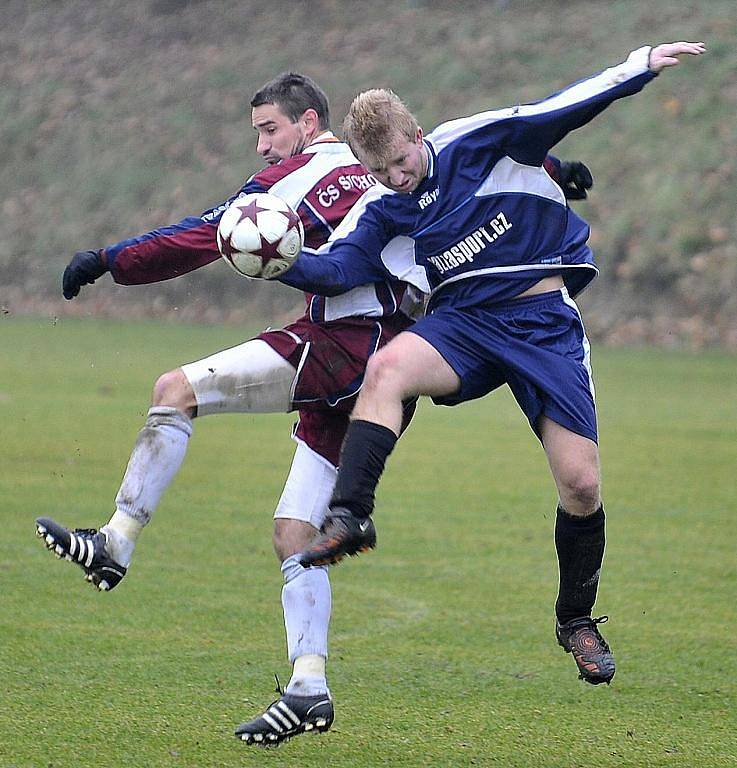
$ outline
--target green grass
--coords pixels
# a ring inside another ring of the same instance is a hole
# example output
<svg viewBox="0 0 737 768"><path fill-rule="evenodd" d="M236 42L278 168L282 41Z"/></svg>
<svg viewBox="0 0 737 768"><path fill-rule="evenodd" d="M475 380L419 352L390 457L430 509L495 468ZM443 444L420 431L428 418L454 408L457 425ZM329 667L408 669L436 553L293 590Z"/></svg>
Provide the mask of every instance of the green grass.
<svg viewBox="0 0 737 768"><path fill-rule="evenodd" d="M246 748L231 737L232 727L270 702L274 671L288 679L279 596L281 579L270 545L271 513L291 457L290 416L225 416L198 422L186 462L141 540L131 572L119 590L105 596L84 585L78 568L54 561L33 536L33 518L44 513L81 527L105 522L157 373L243 339L251 330L83 320L5 319L0 320L0 576L0 671L3 691L0 709L1 768L296 766L539 766L562 768L617 766L732 766L737 764L737 662L735 653L737 420L735 416L737 358L726 355L595 349L608 527L607 555L598 608L612 616L605 632L617 655L618 672L612 687L593 688L577 681L573 662L556 647L551 627L557 575L552 540L554 497L543 454L506 391L451 411L425 405L390 461L378 498L379 549L331 571L334 600L329 674L337 705L337 723L329 736L299 739L272 753Z"/></svg>

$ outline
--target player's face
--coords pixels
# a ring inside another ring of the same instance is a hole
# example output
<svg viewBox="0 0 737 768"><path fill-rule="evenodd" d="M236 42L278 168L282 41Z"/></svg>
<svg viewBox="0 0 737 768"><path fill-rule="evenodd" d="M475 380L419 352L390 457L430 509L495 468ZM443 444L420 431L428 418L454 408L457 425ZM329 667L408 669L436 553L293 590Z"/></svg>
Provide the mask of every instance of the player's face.
<svg viewBox="0 0 737 768"><path fill-rule="evenodd" d="M302 119L294 123L277 105L269 104L263 104L252 109L252 125L258 134L257 151L270 166L302 152L307 143L306 128Z"/></svg>
<svg viewBox="0 0 737 768"><path fill-rule="evenodd" d="M358 152L359 158L371 173L382 184L399 193L409 193L414 191L426 176L428 165L427 151L422 140L422 130L418 128L417 134L414 139L410 140L403 135L397 135L390 144L384 158L380 159Z"/></svg>

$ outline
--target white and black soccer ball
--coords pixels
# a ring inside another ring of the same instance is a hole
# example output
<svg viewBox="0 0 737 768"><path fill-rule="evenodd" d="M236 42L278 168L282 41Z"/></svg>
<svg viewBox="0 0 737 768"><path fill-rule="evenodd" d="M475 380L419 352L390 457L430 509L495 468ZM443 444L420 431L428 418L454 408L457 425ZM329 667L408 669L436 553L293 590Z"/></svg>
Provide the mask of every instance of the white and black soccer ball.
<svg viewBox="0 0 737 768"><path fill-rule="evenodd" d="M221 217L217 232L218 248L225 261L238 273L250 278L272 279L279 276L288 270L300 254L304 239L303 225L297 213L282 199L269 193L252 193L241 197L232 202Z"/></svg>

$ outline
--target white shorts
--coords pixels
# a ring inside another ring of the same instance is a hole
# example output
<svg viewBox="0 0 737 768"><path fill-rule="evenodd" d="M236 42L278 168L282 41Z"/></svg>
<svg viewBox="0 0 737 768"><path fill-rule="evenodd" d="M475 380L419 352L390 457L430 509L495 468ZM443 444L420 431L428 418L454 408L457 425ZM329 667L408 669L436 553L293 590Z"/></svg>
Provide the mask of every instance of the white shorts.
<svg viewBox="0 0 737 768"><path fill-rule="evenodd" d="M265 342L259 339L253 339L237 346L181 367L193 390L197 401L198 416L222 413L284 413L292 410L292 391L296 376L296 369ZM290 471L274 514L275 518L294 519L306 522L319 529L323 522L337 477L337 468L299 439Z"/></svg>
<svg viewBox="0 0 737 768"><path fill-rule="evenodd" d="M292 409L292 390L296 375L296 369L265 342L259 339L253 339L181 367L194 392L197 402L197 415L202 416L220 413L286 413Z"/></svg>

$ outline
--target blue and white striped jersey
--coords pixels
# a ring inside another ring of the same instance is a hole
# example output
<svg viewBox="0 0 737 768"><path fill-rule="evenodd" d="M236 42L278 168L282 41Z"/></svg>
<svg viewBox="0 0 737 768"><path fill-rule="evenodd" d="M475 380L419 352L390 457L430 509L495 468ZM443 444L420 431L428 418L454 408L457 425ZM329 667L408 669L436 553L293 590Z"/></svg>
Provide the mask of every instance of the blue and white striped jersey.
<svg viewBox="0 0 737 768"><path fill-rule="evenodd" d="M571 295L579 293L598 273L587 241L590 227L567 206L563 192L542 167L548 151L571 131L589 122L615 100L636 93L655 76L648 68L649 46L633 51L625 62L572 85L540 102L481 113L441 124L424 139L429 156L428 175L412 193L398 194L378 184L367 191L333 234L329 242L316 253L303 252L292 268L279 279L291 286L327 296L389 277L407 282L430 296L430 306L448 301L459 306L501 301L517 295L545 276L561 274Z"/></svg>

